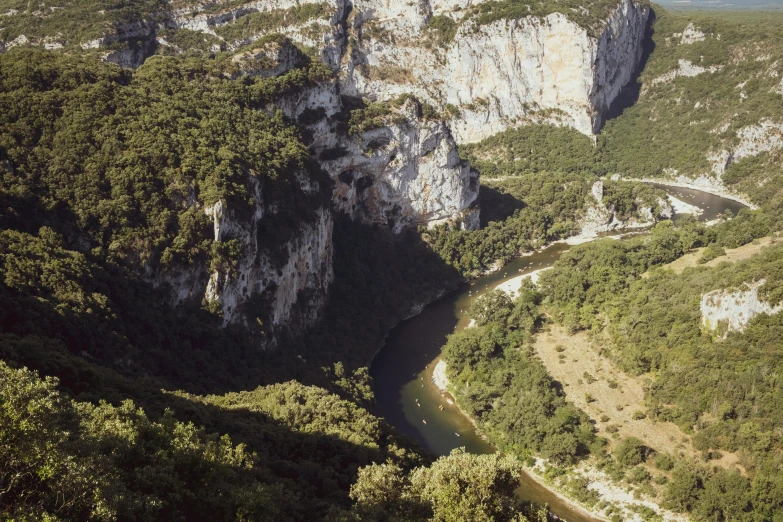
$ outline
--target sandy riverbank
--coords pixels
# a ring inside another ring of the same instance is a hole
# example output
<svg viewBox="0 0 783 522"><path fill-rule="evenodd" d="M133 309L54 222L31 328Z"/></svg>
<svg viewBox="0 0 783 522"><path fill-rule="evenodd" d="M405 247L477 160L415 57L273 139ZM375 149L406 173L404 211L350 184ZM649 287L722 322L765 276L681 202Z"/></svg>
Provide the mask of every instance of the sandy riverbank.
<svg viewBox="0 0 783 522"><path fill-rule="evenodd" d="M530 273L518 276L498 284L495 288L497 290L501 290L509 294L516 293L519 289L524 279L530 279L536 285L541 273L552 268L548 267L533 271Z"/></svg>
<svg viewBox="0 0 783 522"><path fill-rule="evenodd" d="M449 379L446 374L446 364L443 359L439 359L433 370L433 382L438 389L443 392L448 392Z"/></svg>

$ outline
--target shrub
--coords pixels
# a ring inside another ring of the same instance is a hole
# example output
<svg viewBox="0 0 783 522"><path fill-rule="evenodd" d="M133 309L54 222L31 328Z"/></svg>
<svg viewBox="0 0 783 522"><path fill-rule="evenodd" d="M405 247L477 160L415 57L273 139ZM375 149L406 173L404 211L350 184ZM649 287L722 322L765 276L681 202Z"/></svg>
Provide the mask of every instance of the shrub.
<svg viewBox="0 0 783 522"><path fill-rule="evenodd" d="M664 471L671 471L674 467L674 459L667 453L657 453L654 458L653 462L656 467Z"/></svg>
<svg viewBox="0 0 783 522"><path fill-rule="evenodd" d="M630 467L638 465L645 461L647 454L649 450L640 439L633 437L622 440L615 450L614 455L618 463L626 467Z"/></svg>

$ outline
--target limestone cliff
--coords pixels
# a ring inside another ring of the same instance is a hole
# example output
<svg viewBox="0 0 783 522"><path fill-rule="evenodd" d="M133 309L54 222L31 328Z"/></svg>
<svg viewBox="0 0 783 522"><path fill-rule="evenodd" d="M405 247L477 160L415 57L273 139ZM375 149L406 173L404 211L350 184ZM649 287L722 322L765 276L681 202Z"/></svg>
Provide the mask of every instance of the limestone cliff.
<svg viewBox="0 0 783 522"><path fill-rule="evenodd" d="M587 1L580 14L600 18L591 25L576 22L570 9L542 16L509 16L485 24L469 15L471 8L485 2L464 0L400 2L380 0L258 0L242 2L177 2L167 11L140 14L139 21L111 22L110 13L102 11L94 29L104 36L80 42L77 35L38 36L21 34L11 41L0 43L0 50L26 44L66 47L76 45L102 53L103 59L128 67L137 67L146 57L165 47L170 52L187 52L162 32L183 31L202 33L209 38L196 47L207 52L243 50L268 34L278 33L319 52L322 59L340 73L342 93L386 101L404 93L411 93L443 110L450 109L452 134L459 143L475 142L513 126L531 122L549 121L572 126L588 135L600 130L608 108L633 75L639 63L650 9L631 0L618 0L615 9L603 10ZM453 34L438 36L431 26L434 19L449 21ZM15 10L9 17L32 16ZM49 15L38 14L44 25Z"/></svg>
<svg viewBox="0 0 783 522"><path fill-rule="evenodd" d="M275 335L291 324L296 324L298 329L303 329L313 324L318 318L325 303L328 290L333 278L333 220L331 208L324 205L316 206L308 219L299 219L298 225L290 230L281 221L281 206L276 202L270 202L264 196L262 187L253 177L249 177L254 203L250 213L233 209L223 200L203 209L205 214L212 220L215 241L224 245L235 244L238 248L238 256L229 263L213 263L211 267L195 266L188 269L174 269L147 275L156 285L168 284L177 303L203 301L222 315L224 324L235 323L246 324L263 333L267 341L274 343ZM317 194L322 188L317 181L312 181L302 174L298 176L301 190L317 198ZM271 238L265 231L271 229L284 230L282 237Z"/></svg>
<svg viewBox="0 0 783 522"><path fill-rule="evenodd" d="M443 121L426 119L420 113L420 106L415 100L409 99L384 120L383 124L355 135L338 138L331 146L320 151L321 164L336 181L334 204L340 210L368 222L385 224L397 232L408 226L461 221L463 228L478 228L478 208L473 208L479 189L478 173L459 157L455 142Z"/></svg>
<svg viewBox="0 0 783 522"><path fill-rule="evenodd" d="M442 9L434 11L416 3L387 5L383 1L356 1L352 28L361 38L343 63L344 91L376 99L385 99L409 91L425 100L452 112L451 125L458 143L476 142L510 127L528 122L549 121L572 126L586 134L596 133L602 125L607 109L631 78L639 63L649 10L628 0L620 1L597 38L563 14L553 13L544 18L528 17L498 20L484 26L472 20L460 23L451 41L422 45L427 39L427 23L435 13L457 19L459 11Z"/></svg>
<svg viewBox="0 0 783 522"><path fill-rule="evenodd" d="M570 12L536 16L518 16L482 24L460 14L476 2L466 0L395 2L380 0L268 0L215 2L181 1L160 12L140 13L135 20L109 18L112 10L95 14L96 25L82 34L21 35L0 44L0 52L17 45L59 46L70 52L87 52L125 67L138 67L152 54L219 53L220 72L231 78L281 76L312 59L321 59L336 73L333 79L285 96L268 107L269 111L281 110L298 124L315 161L330 179L313 188L303 177L300 190L331 194L331 205L320 199L310 216L273 245L265 244L265 223L279 215L281 204L265 202L262 187L256 186L252 213L240 212L222 200L203 210L213 221L215 242L237 257L220 265L148 276L157 282L170 284L177 301L204 299L222 313L225 322L252 322L256 309L264 308L264 331L274 331L294 322L303 328L317 319L332 278L332 210L341 211L369 223L386 225L398 232L407 227L448 222L466 228L478 228L478 174L458 156L457 143L475 141L515 125L536 121L554 121L592 135L600 129L606 110L637 68L649 10L629 0L618 0L617 6L599 20L598 30L575 22ZM456 28L453 37L433 45L432 18L449 18ZM38 15L42 25L49 23L49 14Z"/></svg>
<svg viewBox="0 0 783 522"><path fill-rule="evenodd" d="M660 199L656 202L655 208L645 204L641 201L637 201L637 210L632 216L619 216L613 205L604 201L604 187L603 182L599 180L593 184L584 216L580 222L580 233L578 237L571 240L575 242L596 237L600 234L614 231L648 227L653 225L661 219L669 219L673 214L673 210L669 201Z"/></svg>
<svg viewBox="0 0 783 522"><path fill-rule="evenodd" d="M733 290L716 290L703 295L700 306L702 317L702 324L704 328L717 334L719 339L725 338L728 332L735 331L743 331L752 318L760 314L775 314L783 310L783 303L774 306L760 299L758 293L759 288L765 284L766 280L762 279L755 282L744 284L742 288Z"/></svg>

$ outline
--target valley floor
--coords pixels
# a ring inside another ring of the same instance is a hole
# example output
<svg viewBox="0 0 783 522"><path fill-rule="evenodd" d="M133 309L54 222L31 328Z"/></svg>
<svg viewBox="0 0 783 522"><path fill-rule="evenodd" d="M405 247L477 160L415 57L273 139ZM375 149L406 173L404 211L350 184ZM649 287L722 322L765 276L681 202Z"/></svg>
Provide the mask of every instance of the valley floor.
<svg viewBox="0 0 783 522"><path fill-rule="evenodd" d="M591 417L600 435L607 438L613 446L621 439L632 437L640 438L651 448L676 455L685 455L698 459L700 453L690 444L690 438L674 423L657 421L647 418L634 418L635 413L645 411L644 390L649 381L648 377L631 377L620 370L606 357L599 355L600 347L599 342L590 339L585 331L571 336L563 326L553 324L548 331L537 336L535 343L536 352L552 377L561 384L568 399ZM735 467L738 460L737 455L724 452L722 459L710 461L716 465Z"/></svg>

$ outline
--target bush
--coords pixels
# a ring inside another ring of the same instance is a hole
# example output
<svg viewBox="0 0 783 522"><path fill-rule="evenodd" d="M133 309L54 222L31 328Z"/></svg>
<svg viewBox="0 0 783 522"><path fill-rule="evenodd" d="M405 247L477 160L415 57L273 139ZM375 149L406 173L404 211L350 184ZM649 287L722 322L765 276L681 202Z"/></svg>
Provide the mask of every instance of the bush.
<svg viewBox="0 0 783 522"><path fill-rule="evenodd" d="M699 264L704 264L710 261L726 254L725 250L721 247L714 244L712 244L706 247L698 261Z"/></svg>
<svg viewBox="0 0 783 522"><path fill-rule="evenodd" d="M618 463L627 468L635 466L644 462L645 461L649 450L639 438L631 437L621 441L615 449L614 456Z"/></svg>
<svg viewBox="0 0 783 522"><path fill-rule="evenodd" d="M665 471L669 471L674 468L674 459L667 453L657 453L655 456L653 461L655 466L659 469Z"/></svg>
<svg viewBox="0 0 783 522"><path fill-rule="evenodd" d="M627 473L626 477L628 481L633 484L644 484L650 481L651 477L650 473L645 467L641 466L636 466Z"/></svg>

